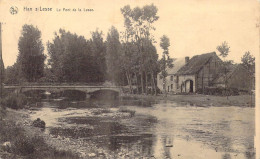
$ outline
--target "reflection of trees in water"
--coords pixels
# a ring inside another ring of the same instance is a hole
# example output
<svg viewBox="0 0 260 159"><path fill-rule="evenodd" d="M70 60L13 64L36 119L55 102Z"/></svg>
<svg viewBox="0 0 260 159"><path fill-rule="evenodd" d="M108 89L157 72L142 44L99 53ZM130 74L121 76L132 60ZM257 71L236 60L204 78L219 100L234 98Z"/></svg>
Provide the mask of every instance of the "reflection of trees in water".
<svg viewBox="0 0 260 159"><path fill-rule="evenodd" d="M173 136L171 135L164 135L162 139L163 145L164 154L164 158L169 159L167 158L172 158L171 155L170 150L173 145Z"/></svg>
<svg viewBox="0 0 260 159"><path fill-rule="evenodd" d="M171 153L171 149L172 149L174 145L173 144L174 139L173 135L163 134L158 134L155 139L155 141L153 147L153 154L156 158L171 159L173 154Z"/></svg>

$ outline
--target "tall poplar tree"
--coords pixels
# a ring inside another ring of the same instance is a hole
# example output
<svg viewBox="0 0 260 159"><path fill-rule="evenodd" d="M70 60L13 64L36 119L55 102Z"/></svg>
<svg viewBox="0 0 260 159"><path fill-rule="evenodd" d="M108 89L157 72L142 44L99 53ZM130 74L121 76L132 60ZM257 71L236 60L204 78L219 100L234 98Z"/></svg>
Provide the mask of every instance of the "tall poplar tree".
<svg viewBox="0 0 260 159"><path fill-rule="evenodd" d="M18 55L17 62L19 66L20 71L23 77L29 82L35 82L40 78L43 76L44 70L44 62L45 60L44 49L41 38L41 33L38 28L33 26L34 25L27 25L27 24L23 26L21 35L19 39L18 46L19 53Z"/></svg>

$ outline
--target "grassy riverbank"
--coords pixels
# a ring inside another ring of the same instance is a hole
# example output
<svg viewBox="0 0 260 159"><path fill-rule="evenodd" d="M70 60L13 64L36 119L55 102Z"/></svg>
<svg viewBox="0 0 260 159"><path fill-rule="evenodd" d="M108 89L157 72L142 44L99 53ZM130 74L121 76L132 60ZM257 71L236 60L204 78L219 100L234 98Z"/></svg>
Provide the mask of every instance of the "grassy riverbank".
<svg viewBox="0 0 260 159"><path fill-rule="evenodd" d="M70 150L58 149L57 147L51 146L48 142L49 137L44 134L43 131L38 128L32 127L32 121L28 118L29 111L25 110L20 110L18 111L10 109L5 109L5 115L0 122L1 127L0 132L0 158L5 159L78 159L79 157L78 155L69 151Z"/></svg>
<svg viewBox="0 0 260 159"><path fill-rule="evenodd" d="M185 104L185 103L197 106L231 106L250 107L254 107L255 105L255 96L253 96L247 95L229 96L228 99L224 96L203 95L199 94L179 95L168 95L166 96L161 94L156 96L148 95L139 95L133 94L135 95L129 94L128 95L124 95L123 98L142 99L150 101L165 100L173 101L178 103L182 103Z"/></svg>

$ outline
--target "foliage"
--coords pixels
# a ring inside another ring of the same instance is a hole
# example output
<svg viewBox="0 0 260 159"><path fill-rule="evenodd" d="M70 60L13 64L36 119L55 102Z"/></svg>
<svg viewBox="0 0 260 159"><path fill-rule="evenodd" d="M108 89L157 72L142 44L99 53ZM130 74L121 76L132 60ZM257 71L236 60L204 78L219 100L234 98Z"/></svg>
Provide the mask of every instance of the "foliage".
<svg viewBox="0 0 260 159"><path fill-rule="evenodd" d="M115 27L113 26L112 26L109 31L107 35L106 48L106 57L107 73L109 77L108 77L113 83L118 84L122 83L120 80L120 76L122 76L122 68L123 68L121 63L122 55L122 46L119 39L119 33Z"/></svg>
<svg viewBox="0 0 260 159"><path fill-rule="evenodd" d="M229 94L227 89L228 77L227 79L228 70L227 68L231 61L229 62L225 60L225 59L228 55L230 51L230 47L229 47L227 42L225 40L221 45L217 46L217 49L220 53L220 57L221 56L224 58L224 81L226 93L227 98L228 98L228 94Z"/></svg>
<svg viewBox="0 0 260 159"><path fill-rule="evenodd" d="M50 75L54 74L53 80L58 80L55 82L103 82L104 80L105 69L102 67L105 65L104 56L104 46L102 37L102 33L96 32L92 33L92 39L87 41L83 36L79 36L71 33L61 29L60 28L59 33L55 33L55 37L53 41L48 43L48 53L50 57L49 64L51 66Z"/></svg>
<svg viewBox="0 0 260 159"><path fill-rule="evenodd" d="M68 83L73 83L77 82L84 83L102 83L109 79L112 83L118 85L126 85L126 82L130 87L130 92L133 93L133 87L138 88L137 93L148 93L157 94L156 76L160 69L160 65L156 48L153 44L156 42L153 36L153 32L155 28L153 25L159 18L157 14L158 10L156 6L152 4L139 7L132 8L128 5L121 8L121 12L124 17L125 30L120 34L116 28L112 26L107 34L106 41L103 40L103 32L98 30L91 32L91 39L86 38L62 29L55 33L52 41L48 41L47 45L47 49L49 57L48 64L44 65L45 56L43 54L44 49L41 40L41 32L36 28L31 25L24 25L22 34L19 40L19 55L16 64L6 69L7 73L6 83L11 84L23 83L26 79L29 82L55 83L53 82ZM167 61L171 61L168 57ZM149 92L148 89L153 88Z"/></svg>
<svg viewBox="0 0 260 159"><path fill-rule="evenodd" d="M229 47L227 42L225 40L221 45L217 46L217 50L220 52L220 56L224 57L223 58L227 57L230 51L230 47Z"/></svg>
<svg viewBox="0 0 260 159"><path fill-rule="evenodd" d="M90 44L92 52L93 68L94 68L91 73L93 74L92 79L93 80L97 82L104 82L106 77L106 45L104 41L103 40L103 33L102 31L98 31L98 29L94 32L92 32L92 39L90 39Z"/></svg>
<svg viewBox="0 0 260 159"><path fill-rule="evenodd" d="M10 66L7 67L5 71L5 83L8 84L17 84L21 82L26 81L25 77L24 79L19 70L18 64L16 62L14 65Z"/></svg>
<svg viewBox="0 0 260 159"><path fill-rule="evenodd" d="M124 66L126 77L127 75L128 85L129 85L132 93L132 87L131 89L132 81L132 77L137 85L137 89L140 82L141 85L141 93L147 93L148 83L149 74L150 74L150 78L153 84L154 91L155 89L155 80L154 76L155 72L153 71L151 72L147 64L151 61L158 61L155 59L159 57L155 56L149 56L150 53L154 53L145 46L148 41L154 44L155 40L151 32L155 30L153 23L157 21L159 17L157 16L158 8L152 4L150 5L146 5L142 8L136 7L132 9L129 5L124 6L121 10L125 20L124 22L125 28L125 32L124 30L122 38L123 44L123 51L127 57L131 57L132 55L136 56ZM136 50L134 52L130 52L130 49L134 49ZM157 64L153 63L153 68ZM131 46L135 46L131 48ZM132 66L130 65L135 64Z"/></svg>
<svg viewBox="0 0 260 159"><path fill-rule="evenodd" d="M46 125L44 121L39 118L37 118L37 119L33 121L32 125L35 127L41 128L45 129L45 125Z"/></svg>
<svg viewBox="0 0 260 159"><path fill-rule="evenodd" d="M255 57L252 55L251 54L248 50L247 52L244 52L246 53L242 56L241 61L242 63L248 70L249 71L252 73L254 73L255 69Z"/></svg>
<svg viewBox="0 0 260 159"><path fill-rule="evenodd" d="M165 35L164 34L161 38L161 40L160 45L163 50L162 60L161 58L160 62L161 76L162 79L163 77L163 85L166 85L166 78L168 74L167 75L167 70L165 69L169 68L172 68L173 66L173 58L172 60L169 56L169 52L168 47L169 49L170 43L169 38ZM166 87L163 87L165 94L166 92Z"/></svg>
<svg viewBox="0 0 260 159"><path fill-rule="evenodd" d="M44 49L41 39L41 33L38 29L38 28L31 25L24 25L22 30L22 34L20 38L19 37L18 48L19 52L17 60L17 63L20 70L22 76L26 78L27 81L31 82L35 82L40 78L43 76L44 62L46 57L43 53Z"/></svg>
<svg viewBox="0 0 260 159"><path fill-rule="evenodd" d="M25 95L21 94L17 94L13 93L13 94L6 95L8 96L4 98L3 101L3 105L6 107L14 109L20 109L25 108L23 107L27 104L27 100Z"/></svg>

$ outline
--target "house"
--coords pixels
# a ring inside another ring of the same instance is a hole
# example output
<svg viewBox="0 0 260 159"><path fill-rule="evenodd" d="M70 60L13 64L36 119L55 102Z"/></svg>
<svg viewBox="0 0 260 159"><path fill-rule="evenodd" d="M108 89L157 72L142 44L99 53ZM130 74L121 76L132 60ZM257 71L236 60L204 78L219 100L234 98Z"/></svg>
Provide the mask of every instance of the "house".
<svg viewBox="0 0 260 159"><path fill-rule="evenodd" d="M226 79L227 87L230 88L235 88L241 91L246 91L254 89L254 75L250 74L250 72L241 64L237 64L235 65L233 64L228 67L229 69L226 76L227 80ZM213 81L213 86L216 87L225 87L225 76L222 72L222 74L219 74Z"/></svg>
<svg viewBox="0 0 260 159"><path fill-rule="evenodd" d="M202 90L206 87L214 86L213 85L213 80L216 78L223 67L223 63L221 59L219 58L215 52L210 52L212 53L207 53L199 55L193 56L184 66L179 69L175 75L176 77L176 87L180 89L176 89L176 93L184 92L186 93L195 92L202 88Z"/></svg>
<svg viewBox="0 0 260 159"><path fill-rule="evenodd" d="M176 77L175 75L179 69L185 65L186 64L184 63L189 61L189 57L184 57L186 58L182 58L174 59L173 64L173 68L167 68L168 77L167 75L166 79L166 83L164 85L163 82L163 77L162 79L160 72L157 76L157 85L158 87L162 92L164 89L165 86L167 92L176 92L176 91L178 88L176 84Z"/></svg>

